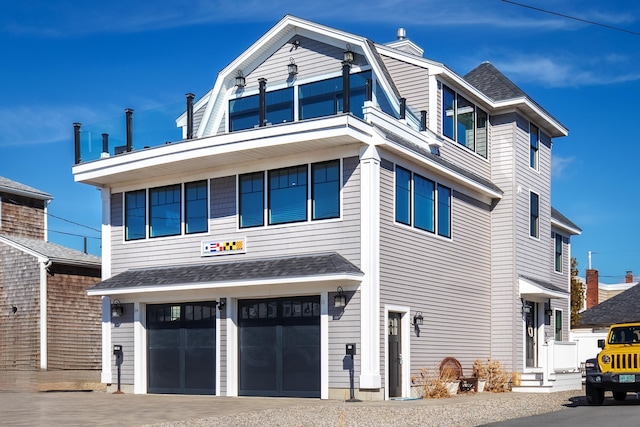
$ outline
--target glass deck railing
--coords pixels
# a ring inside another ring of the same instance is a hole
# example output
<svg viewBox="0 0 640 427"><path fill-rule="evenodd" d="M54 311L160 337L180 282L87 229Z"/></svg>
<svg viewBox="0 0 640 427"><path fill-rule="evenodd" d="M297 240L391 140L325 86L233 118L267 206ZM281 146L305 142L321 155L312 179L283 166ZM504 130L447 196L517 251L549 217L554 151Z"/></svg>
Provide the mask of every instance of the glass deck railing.
<svg viewBox="0 0 640 427"><path fill-rule="evenodd" d="M134 110L132 114L132 150L137 150L145 148L163 145L169 142L182 141L182 129L177 127L175 121L185 110L185 104L179 103L164 105L156 108L143 110ZM123 110L123 115L100 122L80 126L79 150L76 154L76 163L81 163L96 160L104 157L116 155L126 151L126 115ZM107 135L105 140L103 134Z"/></svg>

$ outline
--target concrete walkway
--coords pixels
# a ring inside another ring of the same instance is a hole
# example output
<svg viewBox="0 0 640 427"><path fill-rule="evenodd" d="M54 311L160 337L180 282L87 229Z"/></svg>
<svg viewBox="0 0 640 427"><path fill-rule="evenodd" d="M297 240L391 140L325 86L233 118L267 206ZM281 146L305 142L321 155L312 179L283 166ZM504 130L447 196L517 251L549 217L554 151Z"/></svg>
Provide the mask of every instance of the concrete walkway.
<svg viewBox="0 0 640 427"><path fill-rule="evenodd" d="M230 397L171 395L152 395L114 394L103 392L56 392L20 393L2 392L0 396L0 424L10 426L102 426L113 425L136 426L211 417L218 417L240 413L290 407L314 407L325 406L342 408L345 403L341 401L331 400L288 398ZM500 399L509 394L480 393L466 396L460 396L448 399L434 399L399 401L354 402L345 404L350 406L371 407L389 406L397 408L409 406L439 406L466 401L477 402L492 399Z"/></svg>

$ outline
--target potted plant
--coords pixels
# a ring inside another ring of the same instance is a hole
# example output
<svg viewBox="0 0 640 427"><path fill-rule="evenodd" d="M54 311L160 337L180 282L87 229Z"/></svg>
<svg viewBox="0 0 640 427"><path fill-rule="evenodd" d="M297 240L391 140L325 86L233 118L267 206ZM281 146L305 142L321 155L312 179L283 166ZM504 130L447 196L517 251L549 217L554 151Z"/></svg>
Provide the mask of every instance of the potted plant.
<svg viewBox="0 0 640 427"><path fill-rule="evenodd" d="M488 370L487 366L489 361L487 359L487 363L479 359L475 359L473 366L473 376L478 378L477 392L483 392L487 381L488 375Z"/></svg>

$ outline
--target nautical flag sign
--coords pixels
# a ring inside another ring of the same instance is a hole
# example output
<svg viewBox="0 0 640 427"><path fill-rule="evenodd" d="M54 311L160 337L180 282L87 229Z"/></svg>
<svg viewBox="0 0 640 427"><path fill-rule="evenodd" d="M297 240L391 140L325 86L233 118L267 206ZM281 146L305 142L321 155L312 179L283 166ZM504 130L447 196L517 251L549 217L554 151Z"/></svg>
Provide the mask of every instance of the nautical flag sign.
<svg viewBox="0 0 640 427"><path fill-rule="evenodd" d="M210 241L201 241L201 256L210 256L237 253L246 253L246 238L233 238L235 239Z"/></svg>

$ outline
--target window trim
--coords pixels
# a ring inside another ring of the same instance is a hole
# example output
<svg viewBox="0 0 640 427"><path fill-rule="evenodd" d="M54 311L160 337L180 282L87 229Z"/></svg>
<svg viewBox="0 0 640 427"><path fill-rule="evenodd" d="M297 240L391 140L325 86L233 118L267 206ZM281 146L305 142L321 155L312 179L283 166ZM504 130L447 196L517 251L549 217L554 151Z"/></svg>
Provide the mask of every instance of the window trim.
<svg viewBox="0 0 640 427"><path fill-rule="evenodd" d="M539 171L539 150L541 137L541 133L540 128L533 123L529 122L529 138L530 160L529 164L530 168L534 170ZM533 138L534 133L532 133L532 127L536 129L535 136L535 146Z"/></svg>
<svg viewBox="0 0 640 427"><path fill-rule="evenodd" d="M562 342L564 334L563 327L564 318L563 317L563 310L561 309L555 308L554 310L553 308L554 318L554 337L555 341L558 341ZM560 314L559 319L560 317L560 328L559 330L557 329L558 313ZM560 334L560 339L558 340L558 331Z"/></svg>
<svg viewBox="0 0 640 427"><path fill-rule="evenodd" d="M563 248L564 244L564 236L558 233L554 232L554 271L558 273L563 273L563 264L564 252ZM559 243L559 250L558 252L558 241Z"/></svg>

